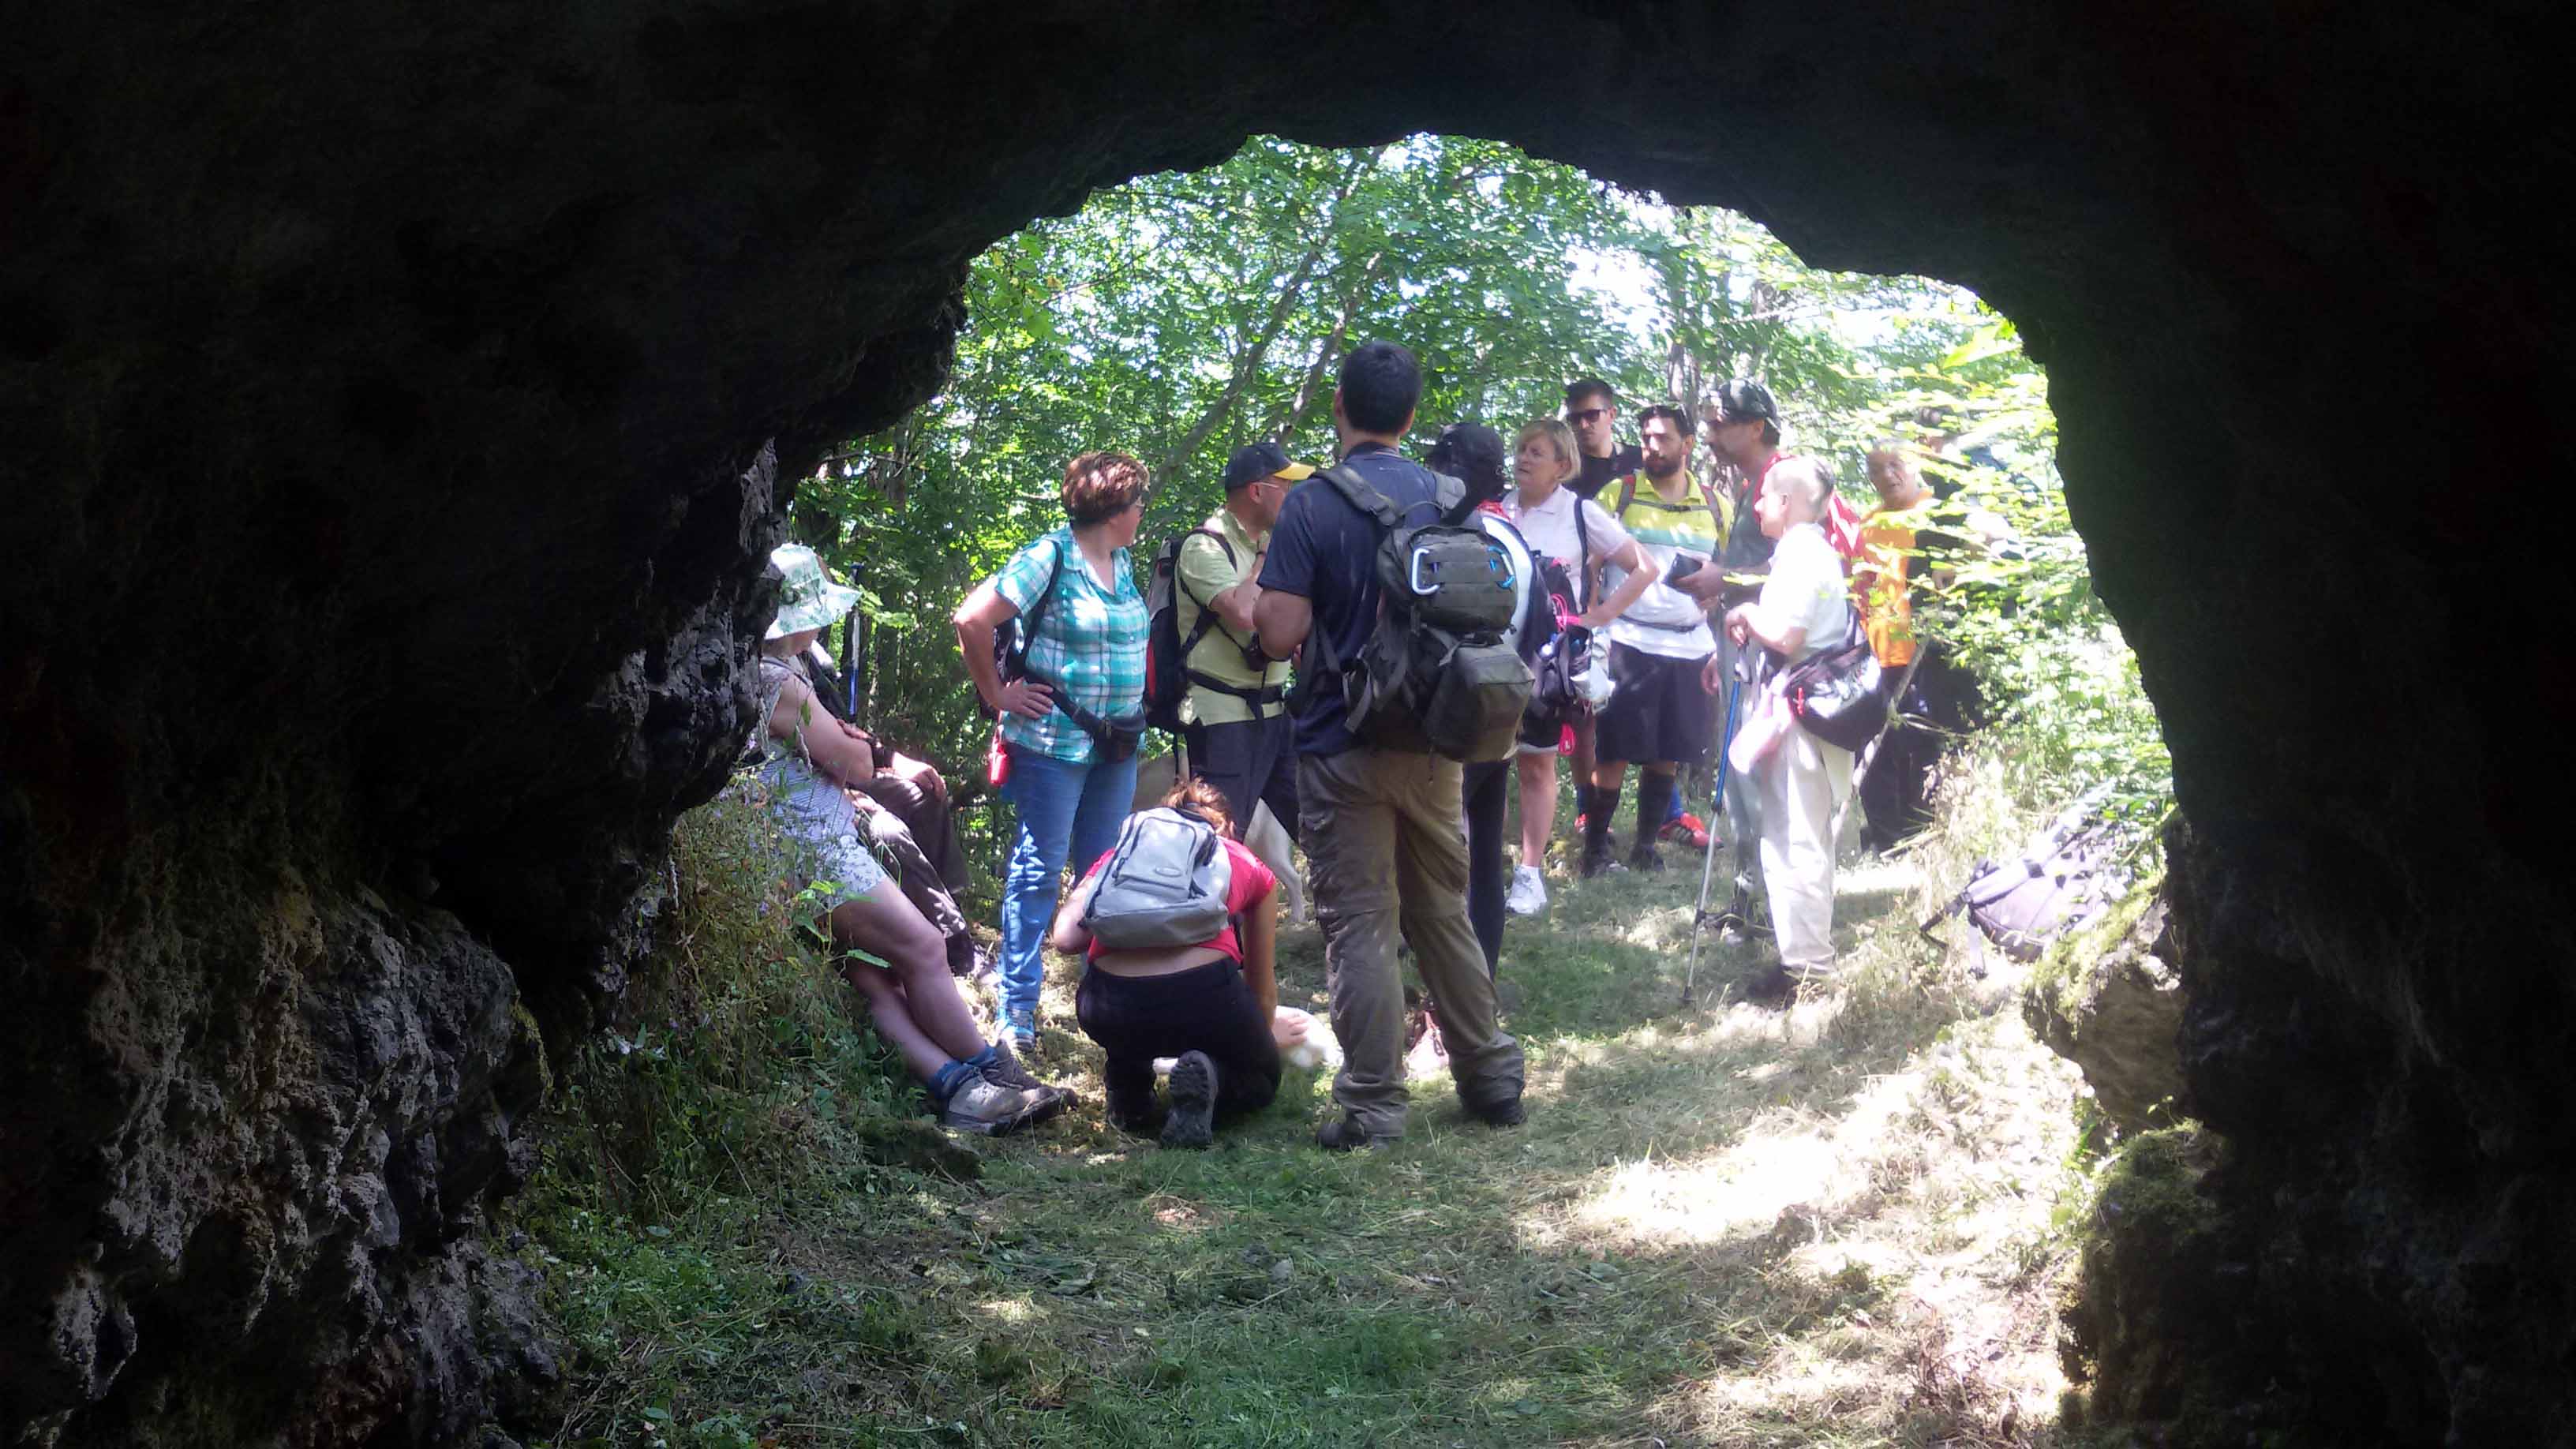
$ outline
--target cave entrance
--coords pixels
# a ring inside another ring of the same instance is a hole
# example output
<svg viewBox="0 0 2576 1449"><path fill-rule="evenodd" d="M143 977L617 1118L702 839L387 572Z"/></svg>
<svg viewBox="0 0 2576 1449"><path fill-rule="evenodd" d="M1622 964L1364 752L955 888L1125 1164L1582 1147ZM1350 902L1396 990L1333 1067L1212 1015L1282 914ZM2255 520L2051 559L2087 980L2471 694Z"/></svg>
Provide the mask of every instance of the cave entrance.
<svg viewBox="0 0 2576 1449"><path fill-rule="evenodd" d="M1824 460L1857 510L1876 507L1867 457L1890 441L1988 546L1944 569L1928 611L1983 700L1943 723L1984 722L2002 733L1989 750L2034 807L2104 782L2143 820L2161 812L2171 773L2132 655L2091 590L2086 558L2067 516L2045 377L2010 320L1961 287L1923 276L1876 276L1811 267L1755 220L1719 207L1676 205L1494 141L1421 134L1386 144L1333 149L1259 136L1216 167L1143 176L1096 192L1074 216L1037 221L988 248L971 269L955 367L945 386L887 430L842 440L800 487L791 529L870 592L857 632L832 638L873 727L955 765L980 758L984 726L961 685L945 613L1016 549L1060 520L1054 482L1065 458L1095 447L1136 453L1156 478L1135 560L1219 506L1224 459L1244 441L1277 440L1294 458L1330 458L1332 367L1350 344L1385 336L1416 348L1427 374L1416 445L1453 419L1487 422L1508 436L1524 421L1562 415L1569 382L1599 377L1617 391L1617 442L1633 445L1641 407L1696 400L1730 377L1762 380L1780 401L1789 450ZM989 862L1000 848L990 801L967 816ZM1713 455L1698 441L1689 466L1705 475Z"/></svg>

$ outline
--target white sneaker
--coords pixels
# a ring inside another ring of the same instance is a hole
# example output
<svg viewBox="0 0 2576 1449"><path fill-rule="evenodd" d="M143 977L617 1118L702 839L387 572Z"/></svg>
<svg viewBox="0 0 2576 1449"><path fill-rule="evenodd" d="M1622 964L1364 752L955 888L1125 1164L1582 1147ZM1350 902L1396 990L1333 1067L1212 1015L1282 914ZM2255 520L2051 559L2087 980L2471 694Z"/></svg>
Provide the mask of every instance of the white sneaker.
<svg viewBox="0 0 2576 1449"><path fill-rule="evenodd" d="M1537 868L1524 865L1515 868L1506 899L1507 910L1514 915L1533 916L1546 908L1548 897L1542 872Z"/></svg>

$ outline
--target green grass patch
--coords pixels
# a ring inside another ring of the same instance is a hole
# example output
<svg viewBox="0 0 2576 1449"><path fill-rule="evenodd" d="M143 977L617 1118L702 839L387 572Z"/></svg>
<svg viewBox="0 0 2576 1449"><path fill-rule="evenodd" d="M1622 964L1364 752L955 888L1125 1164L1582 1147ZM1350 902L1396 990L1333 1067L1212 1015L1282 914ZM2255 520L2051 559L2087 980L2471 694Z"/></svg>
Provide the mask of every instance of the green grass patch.
<svg viewBox="0 0 2576 1449"><path fill-rule="evenodd" d="M1552 882L1549 915L1510 925L1501 979L1530 1063L1529 1124L1496 1132L1465 1117L1440 1070L1416 1077L1409 1136L1391 1151L1332 1157L1311 1146L1330 1080L1293 1070L1271 1108L1222 1130L1213 1151L1169 1154L1101 1123L1097 1051L1073 1029L1069 964L1058 961L1042 1011L1041 1071L1084 1089L1086 1106L1042 1130L997 1144L950 1144L922 1122L918 1097L857 1022L851 1001L790 931L740 802L721 802L683 828L680 893L632 1029L575 1061L559 1089L546 1173L516 1210L574 1353L559 1416L527 1436L548 1444L1422 1445L2036 1443L2056 1411L2051 1286L2066 1256L2050 1215L2077 1168L2072 1079L1962 963L1910 929L1944 880L1923 865L1979 846L1944 834L1906 863L1853 861L1837 926L1849 980L1785 1013L1744 1004L1762 948L1702 940L1693 1008L1681 1005L1698 860L1667 848L1672 870ZM1282 943L1282 999L1322 1006L1321 942L1302 929Z"/></svg>

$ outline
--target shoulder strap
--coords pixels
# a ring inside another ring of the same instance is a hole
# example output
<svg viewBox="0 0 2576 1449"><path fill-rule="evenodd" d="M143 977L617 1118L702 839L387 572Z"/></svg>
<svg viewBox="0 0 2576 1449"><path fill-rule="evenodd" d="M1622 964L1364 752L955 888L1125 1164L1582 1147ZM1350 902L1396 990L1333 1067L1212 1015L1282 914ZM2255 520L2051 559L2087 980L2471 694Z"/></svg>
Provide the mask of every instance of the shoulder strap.
<svg viewBox="0 0 2576 1449"><path fill-rule="evenodd" d="M1357 474L1346 462L1324 470L1318 476L1330 482L1346 501L1390 532L1403 527L1404 511Z"/></svg>
<svg viewBox="0 0 2576 1449"><path fill-rule="evenodd" d="M1578 495L1572 495L1578 541L1578 557L1570 562L1569 572L1576 584L1578 610L1588 610L1593 602L1592 591L1593 566L1590 556L1586 508L1587 501ZM1560 490L1571 493L1561 483Z"/></svg>
<svg viewBox="0 0 2576 1449"><path fill-rule="evenodd" d="M1060 578L1064 563L1064 545L1059 541L1053 550L1054 556L1044 589L1023 616L1023 649L1034 642L1040 624Z"/></svg>
<svg viewBox="0 0 2576 1449"><path fill-rule="evenodd" d="M1173 580L1176 590L1188 591L1188 587L1179 567L1179 560L1190 538L1204 536L1215 542L1223 552L1229 568L1236 563L1236 556L1230 542L1218 531L1203 526L1187 531L1176 540L1173 550ZM1190 591L1190 597L1204 608L1207 602Z"/></svg>
<svg viewBox="0 0 2576 1449"><path fill-rule="evenodd" d="M1720 515L1717 499L1717 490L1710 482L1694 480L1699 489L1712 523L1713 533L1720 552L1724 548L1728 535L1727 521Z"/></svg>
<svg viewBox="0 0 2576 1449"><path fill-rule="evenodd" d="M1631 472L1622 477L1618 504L1614 515L1624 526L1626 512L1636 496L1637 486L1635 473Z"/></svg>
<svg viewBox="0 0 2576 1449"><path fill-rule="evenodd" d="M1190 632L1180 645L1180 657L1184 664L1212 627L1220 627L1220 622L1209 600L1201 599L1189 587L1179 565L1180 556L1191 537L1204 536L1214 541L1223 551L1229 568L1236 563L1235 554L1229 541L1216 531L1201 526L1182 535L1174 550L1173 582L1176 592L1185 593L1198 605L1200 612ZM1234 641L1230 631L1226 631L1227 638L1242 647L1240 641Z"/></svg>
<svg viewBox="0 0 2576 1449"><path fill-rule="evenodd" d="M1433 501L1441 523L1450 526L1461 526L1473 511L1474 505L1469 501L1463 480L1435 471L1432 475L1434 479Z"/></svg>

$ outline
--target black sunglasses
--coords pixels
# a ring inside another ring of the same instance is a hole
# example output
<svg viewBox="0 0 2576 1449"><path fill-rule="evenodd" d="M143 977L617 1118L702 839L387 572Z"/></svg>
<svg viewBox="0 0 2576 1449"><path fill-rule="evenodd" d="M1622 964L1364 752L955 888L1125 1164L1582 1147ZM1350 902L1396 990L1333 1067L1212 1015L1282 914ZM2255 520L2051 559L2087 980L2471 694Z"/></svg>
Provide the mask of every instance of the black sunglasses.
<svg viewBox="0 0 2576 1449"><path fill-rule="evenodd" d="M1579 424L1588 423L1607 414L1611 409L1600 407L1596 407L1575 411L1569 411L1567 417L1569 422Z"/></svg>

